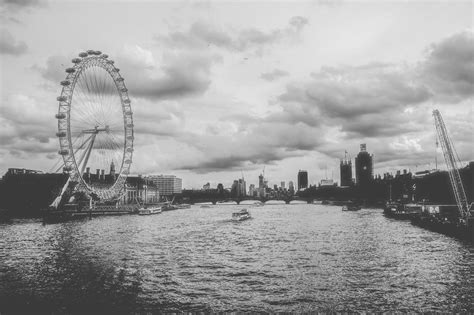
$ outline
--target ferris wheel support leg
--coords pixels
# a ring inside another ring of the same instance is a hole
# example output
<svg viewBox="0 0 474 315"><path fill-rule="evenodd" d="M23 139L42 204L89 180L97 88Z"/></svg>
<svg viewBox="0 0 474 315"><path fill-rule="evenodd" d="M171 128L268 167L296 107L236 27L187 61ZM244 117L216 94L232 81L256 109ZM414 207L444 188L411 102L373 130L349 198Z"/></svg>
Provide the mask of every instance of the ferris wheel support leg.
<svg viewBox="0 0 474 315"><path fill-rule="evenodd" d="M50 206L52 208L57 209L60 204L61 201L64 194L70 183L70 177L69 177L62 189L61 193L60 193L52 203Z"/></svg>
<svg viewBox="0 0 474 315"><path fill-rule="evenodd" d="M92 135L90 136L74 151L74 155L78 153L77 152L85 146L87 142L91 139ZM64 164L60 166L59 167L55 172L57 172L55 173L59 172L64 165Z"/></svg>
<svg viewBox="0 0 474 315"><path fill-rule="evenodd" d="M93 145L94 145L96 134L94 134L93 133L92 138L87 149L85 153L85 159L84 164L83 162L81 169L81 173L80 175L81 177L84 172L84 170L88 162L92 149Z"/></svg>
<svg viewBox="0 0 474 315"><path fill-rule="evenodd" d="M77 148L74 152L74 155L76 155L78 151L84 147L90 140L91 139L93 135L92 135L86 139L81 145L81 146ZM82 160L83 161L87 151L87 148L86 151L80 156L79 160L78 164L77 162L78 167L82 164ZM87 144L89 145L91 143Z"/></svg>

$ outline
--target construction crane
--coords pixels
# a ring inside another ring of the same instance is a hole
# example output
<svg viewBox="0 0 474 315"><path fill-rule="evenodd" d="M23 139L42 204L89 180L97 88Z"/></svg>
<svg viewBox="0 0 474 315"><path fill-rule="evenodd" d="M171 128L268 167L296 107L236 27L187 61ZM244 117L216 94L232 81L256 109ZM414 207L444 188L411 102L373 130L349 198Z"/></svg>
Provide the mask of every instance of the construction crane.
<svg viewBox="0 0 474 315"><path fill-rule="evenodd" d="M441 114L438 110L433 110L433 114L436 128L439 140L447 167L451 184L455 197L458 209L462 220L464 224L468 224L469 220L473 220L471 210L473 204L469 205L459 172L458 164L456 159L454 146L449 136Z"/></svg>

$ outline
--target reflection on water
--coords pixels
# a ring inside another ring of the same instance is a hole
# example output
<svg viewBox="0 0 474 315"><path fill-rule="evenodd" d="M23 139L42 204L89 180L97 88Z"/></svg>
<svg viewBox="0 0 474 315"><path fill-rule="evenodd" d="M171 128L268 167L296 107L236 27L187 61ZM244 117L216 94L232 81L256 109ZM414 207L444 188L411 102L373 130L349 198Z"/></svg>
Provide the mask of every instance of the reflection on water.
<svg viewBox="0 0 474 315"><path fill-rule="evenodd" d="M448 237L415 227L408 223L386 219L378 209L364 209L358 212L342 212L339 207L300 204L296 205L269 205L251 209L253 219L236 223L228 219L238 206L221 205L210 208L196 207L149 216L105 217L92 220L50 225L35 221L21 221L0 225L0 311L91 312L138 312L158 310L167 311L246 311L265 312L318 310L323 311L473 311L474 282L474 246Z"/></svg>

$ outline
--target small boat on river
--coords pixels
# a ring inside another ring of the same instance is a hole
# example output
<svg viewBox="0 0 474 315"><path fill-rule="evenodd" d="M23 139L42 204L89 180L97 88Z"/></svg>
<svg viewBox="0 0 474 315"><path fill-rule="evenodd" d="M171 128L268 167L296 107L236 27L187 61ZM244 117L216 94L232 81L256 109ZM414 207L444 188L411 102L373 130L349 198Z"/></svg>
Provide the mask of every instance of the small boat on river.
<svg viewBox="0 0 474 315"><path fill-rule="evenodd" d="M356 211L361 210L362 207L358 205L353 205L350 204L342 206L342 211Z"/></svg>
<svg viewBox="0 0 474 315"><path fill-rule="evenodd" d="M232 213L232 220L237 221L241 221L246 220L251 218L251 216L247 209L244 208L237 212Z"/></svg>
<svg viewBox="0 0 474 315"><path fill-rule="evenodd" d="M144 206L139 209L138 212L139 215L147 215L158 214L162 212L162 206L160 205L152 205L148 206Z"/></svg>

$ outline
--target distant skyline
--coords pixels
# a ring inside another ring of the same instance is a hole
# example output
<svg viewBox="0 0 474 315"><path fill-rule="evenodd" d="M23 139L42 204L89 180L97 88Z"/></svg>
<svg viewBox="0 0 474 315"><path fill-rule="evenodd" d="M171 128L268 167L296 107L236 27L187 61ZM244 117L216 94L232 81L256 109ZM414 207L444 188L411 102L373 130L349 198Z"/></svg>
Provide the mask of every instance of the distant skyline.
<svg viewBox="0 0 474 315"><path fill-rule="evenodd" d="M406 1L301 1L294 2L254 1L233 2L223 1L85 1L0 0L0 171L3 175L10 166L49 171L58 158L57 121L54 117L58 104L56 100L61 90L59 82L65 78L64 70L79 53L89 49L100 50L109 55L124 77L132 101L135 129L135 149L132 174L172 174L182 178L184 188L200 188L208 182L214 187L221 182L227 188L243 173L248 185L258 183L258 176L264 167L270 185L296 180L299 168L307 170L309 183L314 185L327 175L339 182L339 161L347 150L353 161L361 143L366 143L368 152L374 155L374 175L401 169L422 170L434 167L436 134L431 111L436 108L440 110L462 163L474 160L473 140L474 48L473 1L410 2ZM438 148L438 165L444 168L444 158Z"/></svg>

